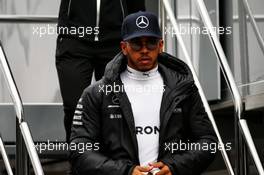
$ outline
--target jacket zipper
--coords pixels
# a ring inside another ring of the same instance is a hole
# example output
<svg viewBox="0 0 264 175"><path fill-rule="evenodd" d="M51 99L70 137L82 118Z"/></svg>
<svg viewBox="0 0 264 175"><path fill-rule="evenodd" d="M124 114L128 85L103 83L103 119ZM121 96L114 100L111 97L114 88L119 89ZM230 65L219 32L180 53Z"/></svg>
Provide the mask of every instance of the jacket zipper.
<svg viewBox="0 0 264 175"><path fill-rule="evenodd" d="M68 18L70 16L71 6L72 0L69 0L68 7L67 14Z"/></svg>
<svg viewBox="0 0 264 175"><path fill-rule="evenodd" d="M135 154L136 161L139 165L140 161L139 160L138 150L138 146L137 146L138 144L135 130L133 130L135 131L130 133L134 136L131 137L135 136L133 137L136 138L134 143L132 140L133 144L135 144L135 150L136 156ZM129 102L129 100L127 96L127 95L120 95L124 93L127 94L124 92L118 92L117 96L120 100L121 98L121 96L123 96L122 98L127 101ZM121 81L120 76L117 81L116 80L117 85L124 86L123 82ZM120 103L120 106L123 113L124 114L128 115L128 112L125 112L124 106L123 108L122 106L123 102L121 105L121 101ZM130 114L132 115L131 117L133 118L133 113ZM127 106L129 106L129 104L124 105ZM131 126L134 127L134 126L135 125ZM132 108L131 111L132 112Z"/></svg>
<svg viewBox="0 0 264 175"><path fill-rule="evenodd" d="M120 0L120 4L122 12L123 18L124 21L125 15L124 8L122 0Z"/></svg>
<svg viewBox="0 0 264 175"><path fill-rule="evenodd" d="M97 14L96 15L96 28L99 28L100 18L100 12L101 0L97 0L96 3ZM94 42L95 41L99 41L99 37L98 34L95 34Z"/></svg>

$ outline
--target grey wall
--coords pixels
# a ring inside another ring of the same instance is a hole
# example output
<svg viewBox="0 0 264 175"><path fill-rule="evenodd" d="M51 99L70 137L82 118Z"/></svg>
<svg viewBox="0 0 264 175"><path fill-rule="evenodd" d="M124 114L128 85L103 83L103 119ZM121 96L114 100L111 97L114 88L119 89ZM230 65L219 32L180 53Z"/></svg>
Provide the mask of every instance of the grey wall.
<svg viewBox="0 0 264 175"><path fill-rule="evenodd" d="M201 18L200 18L198 10L194 1L190 0L189 1L183 0L175 0L177 1L170 0L171 4L174 8L176 12L180 31L182 27L181 35L187 48L187 49L197 73L200 81L205 92L205 94L208 100L220 100L220 78L219 67L217 64L217 59L209 40L208 35L201 32L192 33L190 32L191 28L196 28L201 29L202 32L204 26ZM178 44L176 39L176 35L172 33L172 26L168 19L167 25L166 36L165 34L167 44L166 51L173 55L175 55L179 58L185 61L185 57L182 48ZM214 26L218 26L219 14L218 16L219 9L218 4L218 0L204 0L205 3Z"/></svg>
<svg viewBox="0 0 264 175"><path fill-rule="evenodd" d="M238 0L233 0L233 12L234 18L233 22L234 28L233 36L234 40L233 44L234 50L234 71L236 82L240 90L244 87L249 87L249 95L255 95L260 94L264 92L264 53L262 53L257 41L256 36L253 31L251 24L248 22L247 26L248 34L248 54L249 80L241 81L246 78L240 75L246 71L241 67L240 46L241 43L239 37L240 39L238 22L237 18L238 14ZM264 17L263 19L264 12L263 8L264 4L264 1L260 0L248 0L248 2L251 7L253 14L257 17L263 16L257 20L257 23L262 36L264 36ZM248 94L242 94L245 96Z"/></svg>
<svg viewBox="0 0 264 175"><path fill-rule="evenodd" d="M156 14L157 16L158 14L158 6L159 0L146 0L145 3L146 1L146 5L147 11L150 11Z"/></svg>
<svg viewBox="0 0 264 175"><path fill-rule="evenodd" d="M16 81L22 97L23 101L27 103L44 103L59 102L61 101L60 96L57 77L55 67L55 54L56 34L45 35L41 37L35 34L34 33L34 28L48 25L48 24L18 23L0 23L0 39L3 45ZM17 15L58 15L59 0L0 0L0 14ZM0 76L0 103L10 102L9 96L2 74ZM54 24L49 24L54 27Z"/></svg>

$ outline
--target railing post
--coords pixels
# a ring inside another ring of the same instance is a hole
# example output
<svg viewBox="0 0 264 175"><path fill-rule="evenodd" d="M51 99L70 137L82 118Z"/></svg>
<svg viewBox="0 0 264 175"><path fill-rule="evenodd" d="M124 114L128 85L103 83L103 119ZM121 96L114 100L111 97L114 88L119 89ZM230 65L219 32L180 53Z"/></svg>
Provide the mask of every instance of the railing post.
<svg viewBox="0 0 264 175"><path fill-rule="evenodd" d="M162 1L159 1L159 15L160 13L159 17L161 18L159 18L160 22L159 20L160 24L162 33L162 38L165 39L166 35L165 36L166 31L167 21L166 10L165 12L164 6ZM164 42L163 49L166 50L167 50L167 44L168 43Z"/></svg>
<svg viewBox="0 0 264 175"><path fill-rule="evenodd" d="M247 15L242 1L239 1L238 4L239 27L239 31L240 55L241 73L241 76L242 84L246 84L250 81L249 76L249 61L248 57L249 57L248 52L248 48L247 27ZM236 130L236 134L237 138L236 139L236 148L237 158L236 165L238 173L239 174L243 175L247 175L247 168L248 170L247 163L246 148L243 136L241 132L240 131L239 125L239 121L235 119ZM249 86L242 87L242 95L245 96L249 94L249 88ZM245 108L243 104L243 112ZM243 117L242 115L241 118Z"/></svg>
<svg viewBox="0 0 264 175"><path fill-rule="evenodd" d="M218 56L219 62L223 71L224 76L227 82L228 86L231 91L234 103L235 103L235 110L236 114L235 115L238 119L239 120L235 119L238 123L239 124L239 128L248 147L259 174L264 175L264 172L263 167L258 154L248 126L247 122L243 116L244 111L242 99L241 97L230 68L227 62L227 59L219 41L213 30L213 26L209 16L208 12L204 3L203 0L196 0L201 15L206 27L209 29L209 38L215 51Z"/></svg>
<svg viewBox="0 0 264 175"><path fill-rule="evenodd" d="M44 175L44 174L33 140L29 128L27 124L24 120L24 117L23 106L21 98L17 88L11 71L6 57L0 41L0 67L3 71L5 79L7 83L14 106L17 118L16 119L16 169L16 174L23 175L28 175L29 173L29 158L27 155L29 154L33 168L34 171L36 175Z"/></svg>
<svg viewBox="0 0 264 175"><path fill-rule="evenodd" d="M243 136L241 132L238 132L241 134L239 134L241 146L240 151L241 156L242 154L241 163L241 170L240 170L242 175L247 175L249 170L248 158L248 154L247 150L248 151L244 136ZM245 108L245 103L243 103L241 117L242 118L246 117L244 116ZM238 125L240 124L238 123L237 123ZM239 127L238 129L240 129Z"/></svg>
<svg viewBox="0 0 264 175"><path fill-rule="evenodd" d="M240 52L240 56L241 72L241 76L242 84L246 84L249 83L250 79L249 78L249 62L248 47L247 28L247 15L242 1L239 1L238 3L238 7L239 25L239 36ZM245 96L249 94L249 87L247 86L243 87L242 88L242 96Z"/></svg>
<svg viewBox="0 0 264 175"><path fill-rule="evenodd" d="M242 163L243 167L243 173L246 175L248 175L249 168L248 159L248 151L247 153L248 149L246 143L245 138L241 132L240 133L240 134L242 138L242 146L241 150L242 150L241 154L243 155L243 159ZM245 110L245 103L243 103L243 110L241 116L242 114L241 118L242 118L246 117L244 116Z"/></svg>
<svg viewBox="0 0 264 175"><path fill-rule="evenodd" d="M197 87L204 106L205 110L208 115L208 119L209 118L211 122L215 132L218 139L219 144L224 145L220 134L218 129L214 118L207 100L202 88L195 70L193 65L189 54L185 45L182 37L180 34L177 21L174 14L172 9L168 1L169 0L162 0L163 3L167 13L171 21L173 27L176 33L178 39L179 45L180 45L182 49L188 65L192 73L195 83ZM231 163L228 157L227 153L225 149L221 149L221 152L226 165L229 173L230 175L234 175L234 171L233 171ZM209 14L208 17L209 19Z"/></svg>
<svg viewBox="0 0 264 175"><path fill-rule="evenodd" d="M9 160L8 157L7 153L5 149L4 143L1 136L1 132L0 135L0 152L2 156L2 160L4 161L4 166L5 164L6 171L8 175L13 175L13 173L11 165Z"/></svg>
<svg viewBox="0 0 264 175"><path fill-rule="evenodd" d="M257 25L257 23L250 7L247 0L242 0L241 4L242 2L244 7L245 12L248 16L248 18L251 23L252 27L254 31L258 42L261 49L264 55L264 41L261 34L259 29Z"/></svg>
<svg viewBox="0 0 264 175"><path fill-rule="evenodd" d="M243 136L241 132L240 133L239 123L238 119L235 119L235 127L236 133L235 131L236 137L235 136L236 148L236 161L235 161L237 173L239 175L247 175L248 170L247 157L247 149L245 141Z"/></svg>
<svg viewBox="0 0 264 175"><path fill-rule="evenodd" d="M244 140L243 141L243 153L244 157L243 155L244 159L243 162L244 166L244 170L243 170L245 174L246 175L250 174L249 173L249 169L248 158L248 149Z"/></svg>
<svg viewBox="0 0 264 175"><path fill-rule="evenodd" d="M240 166L241 166L240 161L240 140L241 140L239 128L239 122L238 124L239 120L238 118L235 113L234 119L235 135L234 141L235 143L235 173L238 175L240 175L240 169L241 171Z"/></svg>
<svg viewBox="0 0 264 175"><path fill-rule="evenodd" d="M16 175L29 175L29 162L26 148L21 131L19 126L19 122L17 118L16 123Z"/></svg>

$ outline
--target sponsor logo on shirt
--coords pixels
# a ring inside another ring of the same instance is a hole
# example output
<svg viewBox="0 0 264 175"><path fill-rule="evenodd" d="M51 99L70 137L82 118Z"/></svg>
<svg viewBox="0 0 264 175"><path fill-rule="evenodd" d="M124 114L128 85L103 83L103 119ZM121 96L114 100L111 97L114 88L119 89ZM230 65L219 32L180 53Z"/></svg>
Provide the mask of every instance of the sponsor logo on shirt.
<svg viewBox="0 0 264 175"><path fill-rule="evenodd" d="M136 133L137 135L140 134L142 135L145 134L147 135L156 134L154 135L159 134L160 130L159 127L155 126L145 126L147 127L136 126Z"/></svg>
<svg viewBox="0 0 264 175"><path fill-rule="evenodd" d="M120 114L110 114L110 119L121 119L122 117L122 115Z"/></svg>
<svg viewBox="0 0 264 175"><path fill-rule="evenodd" d="M173 112L176 113L182 113L182 108L175 108Z"/></svg>

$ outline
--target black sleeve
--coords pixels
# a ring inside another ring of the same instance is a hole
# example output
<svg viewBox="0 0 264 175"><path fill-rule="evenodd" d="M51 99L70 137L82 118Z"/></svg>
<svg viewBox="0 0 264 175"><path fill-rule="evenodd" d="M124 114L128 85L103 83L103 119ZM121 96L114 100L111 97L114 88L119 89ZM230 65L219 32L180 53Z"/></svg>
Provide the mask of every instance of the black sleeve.
<svg viewBox="0 0 264 175"><path fill-rule="evenodd" d="M133 163L128 160L113 160L102 153L100 142L100 96L99 98L97 90L91 90L91 87L88 91L83 94L77 106L73 120L70 143L71 147L70 160L72 166L72 170L74 175L85 175L89 174L98 175L110 175L108 174L117 175L128 175L133 167ZM74 147L71 145L77 145L78 150L73 150ZM86 149L80 151L80 145Z"/></svg>
<svg viewBox="0 0 264 175"><path fill-rule="evenodd" d="M128 14L134 13L140 11L144 11L146 10L145 5L145 0L126 0L127 10L128 8Z"/></svg>
<svg viewBox="0 0 264 175"><path fill-rule="evenodd" d="M172 172L172 174L179 174L190 175L199 174L205 170L210 164L213 160L215 156L216 149L213 151L206 147L209 145L213 145L215 147L217 144L217 139L211 123L204 109L200 96L196 90L186 101L183 107L184 118L187 118L185 125L187 125L187 136L190 140L190 142L201 146L207 146L202 149L190 149L180 153L181 154L170 154L170 156L165 158L161 161L168 165Z"/></svg>

